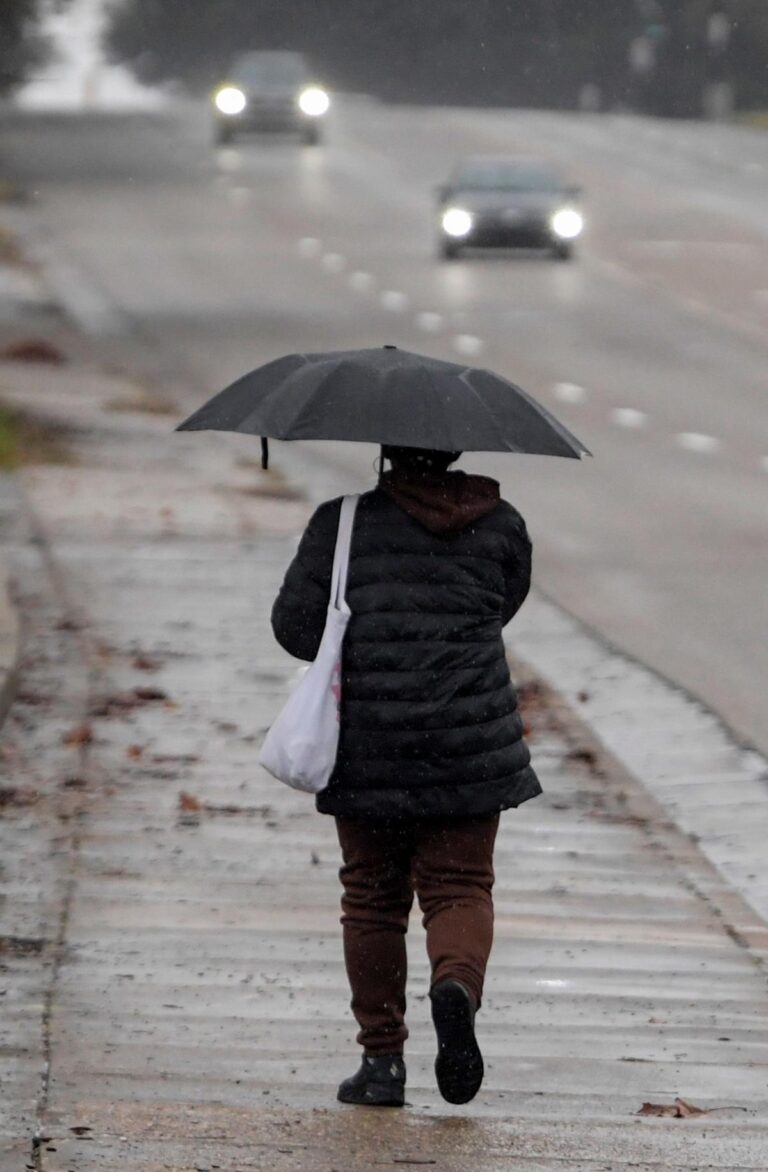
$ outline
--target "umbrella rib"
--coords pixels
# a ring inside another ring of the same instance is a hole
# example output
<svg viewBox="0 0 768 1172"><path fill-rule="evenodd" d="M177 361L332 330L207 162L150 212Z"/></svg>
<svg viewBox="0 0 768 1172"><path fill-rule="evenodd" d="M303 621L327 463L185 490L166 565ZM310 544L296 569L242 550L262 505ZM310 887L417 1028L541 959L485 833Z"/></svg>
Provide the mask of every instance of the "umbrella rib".
<svg viewBox="0 0 768 1172"><path fill-rule="evenodd" d="M496 415L468 380L467 376L471 373L473 368L466 366L458 378L471 392L480 406L491 421L499 439L504 443L504 450L515 452L520 452L519 446L512 447L507 441L500 423Z"/></svg>
<svg viewBox="0 0 768 1172"><path fill-rule="evenodd" d="M285 394L285 386L277 386L272 388L267 396L249 414L242 422L241 429L245 431L252 427L254 418L268 406L271 399ZM281 431L289 431L296 426L297 415L304 411L308 404L320 388L319 387L311 389L306 400L297 408L293 418ZM290 373L288 381L310 365L309 357L305 354L301 354L302 365ZM271 438L284 439L284 435L273 434ZM322 382L332 373L330 370ZM257 430L261 430L260 426Z"/></svg>

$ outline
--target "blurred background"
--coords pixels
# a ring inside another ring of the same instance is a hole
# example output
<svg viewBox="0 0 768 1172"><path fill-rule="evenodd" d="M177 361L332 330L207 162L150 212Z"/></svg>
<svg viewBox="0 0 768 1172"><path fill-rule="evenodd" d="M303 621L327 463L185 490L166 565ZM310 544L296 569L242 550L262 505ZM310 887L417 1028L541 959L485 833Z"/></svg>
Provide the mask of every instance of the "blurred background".
<svg viewBox="0 0 768 1172"><path fill-rule="evenodd" d="M40 335L141 376L186 411L245 370L288 351L390 344L495 368L542 399L596 454L580 465L527 458L467 457L462 465L494 474L529 522L538 587L610 640L700 696L746 740L768 750L766 536L768 509L768 8L762 0L408 0L207 0L4 0L0 14L0 174L3 223L18 231L65 306L66 323L38 317ZM372 483L374 451L349 445L314 445L315 455L361 484ZM20 277L6 248L3 289L19 291Z"/></svg>

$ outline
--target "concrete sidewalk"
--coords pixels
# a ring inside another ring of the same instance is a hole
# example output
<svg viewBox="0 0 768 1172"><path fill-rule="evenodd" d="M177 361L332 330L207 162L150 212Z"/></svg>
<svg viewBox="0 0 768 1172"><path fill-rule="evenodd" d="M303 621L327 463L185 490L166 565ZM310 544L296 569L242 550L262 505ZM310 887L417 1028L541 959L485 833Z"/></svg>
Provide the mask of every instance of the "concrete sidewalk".
<svg viewBox="0 0 768 1172"><path fill-rule="evenodd" d="M601 748L562 702L533 682L524 688L531 744L546 796L504 817L498 852L497 937L479 1030L489 1072L482 1093L468 1108L450 1108L435 1091L422 931L414 921L410 944L409 1108L399 1113L347 1108L334 1102L336 1083L357 1065L338 927L337 850L332 822L314 814L312 802L269 779L256 765L257 746L297 667L271 640L267 611L311 506L304 496L327 493L334 474L309 455L277 457L287 475L260 473L255 446L237 438L170 434L173 417L124 408L148 403L142 389L92 370L41 372L7 371L6 390L54 418L65 416L80 428L75 466L35 468L20 476L25 515L9 541L28 638L17 700L2 732L3 783L18 795L0 810L0 843L6 899L2 907L0 1169L4 1172L179 1172L194 1169L348 1172L429 1166L444 1172L507 1170L760 1169L768 1167L768 1005L763 964L768 947L767 925L642 785ZM639 1117L643 1102L671 1105L678 1096L712 1113L684 1119Z"/></svg>

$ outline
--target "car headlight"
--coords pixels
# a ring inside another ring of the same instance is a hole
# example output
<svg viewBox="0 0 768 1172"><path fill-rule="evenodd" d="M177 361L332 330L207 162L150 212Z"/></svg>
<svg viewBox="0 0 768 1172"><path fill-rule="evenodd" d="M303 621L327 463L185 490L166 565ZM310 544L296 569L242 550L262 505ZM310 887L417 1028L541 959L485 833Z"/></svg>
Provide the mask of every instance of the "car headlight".
<svg viewBox="0 0 768 1172"><path fill-rule="evenodd" d="M442 216L442 227L446 234L452 237L460 238L468 235L472 229L473 223L473 218L471 214L464 209L456 207L446 209Z"/></svg>
<svg viewBox="0 0 768 1172"><path fill-rule="evenodd" d="M562 239L567 240L575 239L582 233L584 226L583 216L573 208L562 208L553 215L550 222L553 232Z"/></svg>
<svg viewBox="0 0 768 1172"><path fill-rule="evenodd" d="M214 100L216 106L221 113L228 115L236 115L240 113L244 110L247 103L246 95L239 88L232 86L225 86L218 90L215 95Z"/></svg>
<svg viewBox="0 0 768 1172"><path fill-rule="evenodd" d="M318 117L324 115L330 107L330 98L326 91L317 86L311 86L304 89L300 94L298 100L299 107L304 114L313 117Z"/></svg>

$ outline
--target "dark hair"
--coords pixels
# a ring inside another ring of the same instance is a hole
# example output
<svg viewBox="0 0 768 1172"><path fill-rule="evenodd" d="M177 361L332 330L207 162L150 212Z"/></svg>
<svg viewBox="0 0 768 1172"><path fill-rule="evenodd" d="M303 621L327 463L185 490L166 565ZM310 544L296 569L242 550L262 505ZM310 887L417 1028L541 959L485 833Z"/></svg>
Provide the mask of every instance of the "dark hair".
<svg viewBox="0 0 768 1172"><path fill-rule="evenodd" d="M450 465L460 458L461 452L451 452L429 449L384 445L382 449L382 459L388 459L396 470L428 474L445 472Z"/></svg>

